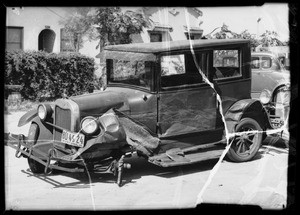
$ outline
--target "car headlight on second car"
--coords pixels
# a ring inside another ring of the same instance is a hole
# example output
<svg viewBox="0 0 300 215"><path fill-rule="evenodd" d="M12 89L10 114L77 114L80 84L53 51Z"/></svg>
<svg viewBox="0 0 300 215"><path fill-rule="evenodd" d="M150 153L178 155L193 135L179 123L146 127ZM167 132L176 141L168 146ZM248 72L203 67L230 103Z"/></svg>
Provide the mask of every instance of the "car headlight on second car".
<svg viewBox="0 0 300 215"><path fill-rule="evenodd" d="M41 120L45 120L52 115L53 111L50 105L48 104L40 104L37 109L37 111L38 115Z"/></svg>
<svg viewBox="0 0 300 215"><path fill-rule="evenodd" d="M91 116L89 116L82 119L81 124L81 131L86 134L89 135L94 134L97 130L98 132L99 126L98 122L96 118Z"/></svg>
<svg viewBox="0 0 300 215"><path fill-rule="evenodd" d="M271 94L269 90L265 89L260 93L259 100L260 100L262 104L266 104L270 102L271 96Z"/></svg>

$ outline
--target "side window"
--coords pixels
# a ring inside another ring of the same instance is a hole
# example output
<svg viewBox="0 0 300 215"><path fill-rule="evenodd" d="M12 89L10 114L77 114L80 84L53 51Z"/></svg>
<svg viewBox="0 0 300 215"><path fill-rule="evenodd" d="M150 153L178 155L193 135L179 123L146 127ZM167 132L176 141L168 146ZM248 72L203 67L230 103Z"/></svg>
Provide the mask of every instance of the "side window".
<svg viewBox="0 0 300 215"><path fill-rule="evenodd" d="M152 32L148 33L150 34L150 42L162 42L162 33L158 32Z"/></svg>
<svg viewBox="0 0 300 215"><path fill-rule="evenodd" d="M167 76L180 74L184 74L185 72L185 66L184 55L182 54L180 55L174 55L166 56L162 56L161 61L161 71L162 76Z"/></svg>
<svg viewBox="0 0 300 215"><path fill-rule="evenodd" d="M196 61L201 70L207 75L208 59L208 53L196 53L196 58L193 57L192 53L185 53L183 54L169 55L161 57L161 85L162 89L170 87L187 87L191 85L202 83L202 77L198 70L195 60Z"/></svg>
<svg viewBox="0 0 300 215"><path fill-rule="evenodd" d="M262 57L262 61L261 64L262 68L267 69L271 67L272 65L272 59L269 57Z"/></svg>
<svg viewBox="0 0 300 215"><path fill-rule="evenodd" d="M251 68L254 69L259 69L260 66L259 57L252 57L251 60Z"/></svg>
<svg viewBox="0 0 300 215"><path fill-rule="evenodd" d="M241 77L240 55L241 54L239 50L231 49L233 50L214 50L213 55L213 69L215 73L213 77L214 80L222 79L226 79L236 77Z"/></svg>
<svg viewBox="0 0 300 215"><path fill-rule="evenodd" d="M6 27L6 50L14 50L23 49L23 27Z"/></svg>
<svg viewBox="0 0 300 215"><path fill-rule="evenodd" d="M114 60L109 60L108 63L108 67L107 65L109 75L108 78L108 82L111 83L129 84L130 85L139 86L150 90L152 88L153 82L152 73L153 75L153 65L151 62L145 61L134 61Z"/></svg>
<svg viewBox="0 0 300 215"><path fill-rule="evenodd" d="M60 47L60 51L63 52L72 52L76 51L74 45L74 38L71 33L67 32L66 29L62 28L63 29L60 29L61 36Z"/></svg>

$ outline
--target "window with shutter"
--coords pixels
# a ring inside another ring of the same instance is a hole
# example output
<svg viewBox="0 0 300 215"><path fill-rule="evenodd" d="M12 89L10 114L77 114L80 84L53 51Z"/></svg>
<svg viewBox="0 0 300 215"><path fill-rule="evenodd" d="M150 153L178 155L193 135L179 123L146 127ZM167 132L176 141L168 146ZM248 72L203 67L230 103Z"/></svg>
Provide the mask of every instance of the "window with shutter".
<svg viewBox="0 0 300 215"><path fill-rule="evenodd" d="M63 52L74 52L75 50L74 41L74 37L68 32L63 28L61 30L61 42L60 51Z"/></svg>
<svg viewBox="0 0 300 215"><path fill-rule="evenodd" d="M23 27L6 27L6 50L10 50L23 49Z"/></svg>

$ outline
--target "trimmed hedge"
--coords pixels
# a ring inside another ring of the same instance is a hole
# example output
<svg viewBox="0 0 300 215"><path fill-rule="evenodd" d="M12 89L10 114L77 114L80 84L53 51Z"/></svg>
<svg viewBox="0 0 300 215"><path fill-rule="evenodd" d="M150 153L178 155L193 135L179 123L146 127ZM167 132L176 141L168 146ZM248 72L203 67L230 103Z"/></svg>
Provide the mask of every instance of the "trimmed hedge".
<svg viewBox="0 0 300 215"><path fill-rule="evenodd" d="M5 85L22 85L20 92L23 98L35 101L52 100L62 97L63 92L68 96L79 95L88 92L93 85L94 77L94 59L82 55L78 53L61 53L57 54L53 53L48 53L41 51L25 51L18 50L14 51L6 51L5 60Z"/></svg>

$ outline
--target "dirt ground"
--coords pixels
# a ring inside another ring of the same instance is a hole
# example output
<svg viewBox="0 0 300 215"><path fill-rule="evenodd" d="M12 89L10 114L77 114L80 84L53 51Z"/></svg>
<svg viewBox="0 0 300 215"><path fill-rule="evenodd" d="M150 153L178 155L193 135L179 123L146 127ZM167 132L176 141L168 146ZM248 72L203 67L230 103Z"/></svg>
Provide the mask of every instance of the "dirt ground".
<svg viewBox="0 0 300 215"><path fill-rule="evenodd" d="M65 210L109 210L132 209L141 209L194 208L199 203L239 204L246 205L257 205L265 209L281 209L287 206L287 180L288 150L284 144L274 145L276 138L268 137L257 155L252 161L243 163L234 163L224 160L218 163L218 159L205 161L194 165L172 168L162 168L148 163L145 159L134 156L125 160L131 164L132 168L126 171L124 175L124 185L120 188L114 183L115 179L112 175L75 173L68 173L48 175L33 175L29 169L25 158L15 158L13 149L5 145L5 198L6 210ZM5 115L5 133L27 134L29 126L17 127L18 120L25 112L17 112Z"/></svg>

